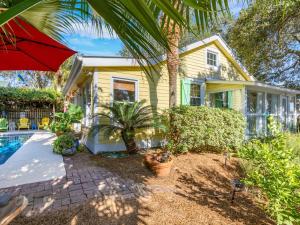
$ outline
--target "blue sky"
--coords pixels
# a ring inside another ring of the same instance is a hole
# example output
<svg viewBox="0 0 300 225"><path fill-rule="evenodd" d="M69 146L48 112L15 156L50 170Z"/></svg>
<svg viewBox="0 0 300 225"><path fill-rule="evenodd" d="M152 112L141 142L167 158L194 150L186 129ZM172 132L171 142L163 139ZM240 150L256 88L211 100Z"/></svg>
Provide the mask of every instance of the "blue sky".
<svg viewBox="0 0 300 225"><path fill-rule="evenodd" d="M74 50L75 50L81 54L88 55L114 56L119 55L119 52L122 48L122 43L119 39L115 38L111 38L110 35L104 32L103 37L99 38L94 34L90 31L86 32L81 31L81 32L76 33L64 36L67 42L67 45ZM231 11L234 16L237 16L239 12L243 7L243 3L231 3L230 5Z"/></svg>

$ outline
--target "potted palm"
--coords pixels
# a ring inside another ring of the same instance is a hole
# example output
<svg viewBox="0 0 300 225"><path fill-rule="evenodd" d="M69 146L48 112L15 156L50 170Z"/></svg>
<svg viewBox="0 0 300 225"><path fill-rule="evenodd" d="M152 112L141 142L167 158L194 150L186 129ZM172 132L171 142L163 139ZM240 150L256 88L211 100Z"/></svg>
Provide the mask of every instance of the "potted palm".
<svg viewBox="0 0 300 225"><path fill-rule="evenodd" d="M149 153L145 155L144 160L145 165L157 176L161 177L168 176L170 173L173 162L173 158L168 146L162 144L162 150L161 152ZM170 130L168 113L165 114L160 116L159 118L157 117L154 124L155 128L159 130L163 140L165 144L166 142L168 134L169 136Z"/></svg>
<svg viewBox="0 0 300 225"><path fill-rule="evenodd" d="M101 129L106 137L110 137L116 134L120 135L126 147L127 152L130 154L134 154L138 152L139 148L136 142L135 137L137 129L145 129L153 127L153 121L152 110L151 106L145 106L145 100L138 102L115 102L110 105L103 105L103 108L107 110L107 113L100 113L96 115L103 118L107 118L109 122L105 124L95 125L92 130L95 131Z"/></svg>
<svg viewBox="0 0 300 225"><path fill-rule="evenodd" d="M171 153L167 151L163 151L165 152L149 154L145 155L144 161L147 167L149 167L153 172L157 176L161 177L168 176L170 173L173 162L173 159Z"/></svg>

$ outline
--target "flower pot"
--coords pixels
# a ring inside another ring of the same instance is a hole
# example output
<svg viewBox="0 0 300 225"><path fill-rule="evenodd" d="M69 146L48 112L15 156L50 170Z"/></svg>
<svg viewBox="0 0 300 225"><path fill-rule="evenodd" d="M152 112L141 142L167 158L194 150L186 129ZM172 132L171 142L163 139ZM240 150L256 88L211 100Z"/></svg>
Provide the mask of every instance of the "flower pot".
<svg viewBox="0 0 300 225"><path fill-rule="evenodd" d="M75 154L76 152L76 148L74 145L72 148L63 150L62 155L65 156L70 156Z"/></svg>
<svg viewBox="0 0 300 225"><path fill-rule="evenodd" d="M159 177L164 177L169 175L170 173L173 162L173 161L172 157L171 160L163 163L160 162L155 158L159 155L157 154L147 154L146 156L145 154L144 162L147 167L151 169L154 174Z"/></svg>

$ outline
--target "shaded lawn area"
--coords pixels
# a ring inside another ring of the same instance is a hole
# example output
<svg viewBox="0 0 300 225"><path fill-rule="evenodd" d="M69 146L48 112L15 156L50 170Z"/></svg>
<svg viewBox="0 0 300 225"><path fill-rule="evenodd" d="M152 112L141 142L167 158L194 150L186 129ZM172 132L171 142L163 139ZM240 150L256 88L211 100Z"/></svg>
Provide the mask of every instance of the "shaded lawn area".
<svg viewBox="0 0 300 225"><path fill-rule="evenodd" d="M90 161L81 162L85 164L87 163L103 167L117 174L123 178L134 180L135 182L147 184L154 192L151 199L133 199L129 200L111 199L100 199L91 201L70 211L64 211L46 214L29 218L19 217L11 224L16 225L28 224L37 225L52 225L56 224L77 225L122 224L126 225L145 224L155 225L160 224L178 224L229 225L274 224L256 204L251 199L246 193L238 193L235 203L230 203L231 180L242 175L236 160L233 158L225 169L224 164L224 156L213 154L193 154L189 153L175 158L173 169L170 177L164 178L156 178L152 174L142 163L143 157L139 155L120 159L110 159L99 156L90 156ZM76 160L80 160L81 156L88 153L76 154Z"/></svg>

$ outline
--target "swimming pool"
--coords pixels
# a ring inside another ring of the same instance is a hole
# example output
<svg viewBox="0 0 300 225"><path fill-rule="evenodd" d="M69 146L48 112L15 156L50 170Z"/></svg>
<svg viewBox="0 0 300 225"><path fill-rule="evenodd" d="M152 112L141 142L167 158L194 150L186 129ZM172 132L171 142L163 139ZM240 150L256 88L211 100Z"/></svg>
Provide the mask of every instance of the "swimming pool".
<svg viewBox="0 0 300 225"><path fill-rule="evenodd" d="M0 165L4 164L25 142L33 135L31 134L20 134L16 135L6 135L0 136Z"/></svg>

